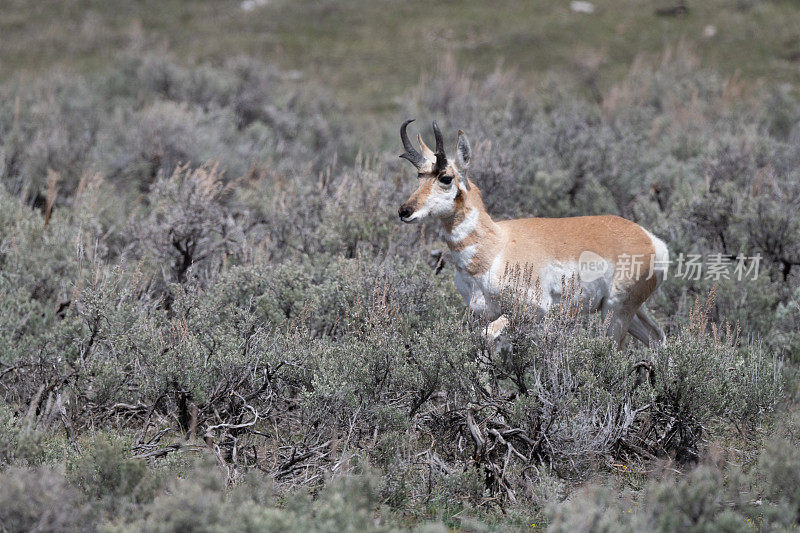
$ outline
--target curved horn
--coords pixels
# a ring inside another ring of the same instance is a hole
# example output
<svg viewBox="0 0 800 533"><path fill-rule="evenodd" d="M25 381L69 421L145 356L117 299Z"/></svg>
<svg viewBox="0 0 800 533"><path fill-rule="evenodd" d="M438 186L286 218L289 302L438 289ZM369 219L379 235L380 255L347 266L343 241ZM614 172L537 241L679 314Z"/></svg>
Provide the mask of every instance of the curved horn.
<svg viewBox="0 0 800 533"><path fill-rule="evenodd" d="M398 157L407 159L410 162L418 169L419 169L424 161L422 154L415 149L408 138L407 129L408 125L416 119L408 119L401 125L400 132L401 140L406 151Z"/></svg>
<svg viewBox="0 0 800 533"><path fill-rule="evenodd" d="M436 143L435 157L436 155L435 171L440 172L446 168L447 164L447 159L444 150L444 146L443 137L436 121L434 120L432 124Z"/></svg>

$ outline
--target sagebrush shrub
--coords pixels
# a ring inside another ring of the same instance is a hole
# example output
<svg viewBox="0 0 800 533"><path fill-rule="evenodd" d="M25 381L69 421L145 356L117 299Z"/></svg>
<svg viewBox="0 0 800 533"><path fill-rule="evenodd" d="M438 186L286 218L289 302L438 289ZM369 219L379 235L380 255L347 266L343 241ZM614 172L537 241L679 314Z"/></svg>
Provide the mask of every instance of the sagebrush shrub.
<svg viewBox="0 0 800 533"><path fill-rule="evenodd" d="M5 531L22 533L27 531L68 532L94 531L93 516L81 493L67 484L61 474L48 468L34 469L11 468L0 472L0 526Z"/></svg>
<svg viewBox="0 0 800 533"><path fill-rule="evenodd" d="M363 131L319 90L248 58L216 66L186 66L152 54L133 51L107 72L89 76L52 76L28 86L12 80L0 87L0 477L17 527L34 528L38 518L21 495L36 491L53 527L118 530L385 530L397 514L413 521L440 517L452 527L486 527L499 504L521 525L550 505L555 528L625 528L727 527L748 519L795 527L794 455L784 441L761 456L761 475L744 471L745 481L764 490L764 516L726 491L734 470L705 467L688 474L710 440L724 434L742 448L756 447L783 393L783 355L796 353L798 149L795 107L786 94L736 102L727 83L680 52L656 68L641 62L598 103L550 86L534 92L502 70L477 80L448 65L405 97L403 110L467 132L475 146L471 175L496 218L618 213L643 224L669 243L671 254L763 255L758 280L668 278L649 305L668 330L668 343L657 349L613 346L602 323L582 318L567 306L542 318L525 309L510 313L509 350L492 350L483 337L483 320L470 314L459 297L435 225L400 226L395 211L415 181L396 160L397 126L391 120ZM637 490L648 510L628 514L610 490L592 490L558 508L577 483L609 475L620 465L650 467L658 460L673 461L688 477ZM700 309L692 302L713 289L717 298ZM214 466L187 467L194 457L207 454Z"/></svg>

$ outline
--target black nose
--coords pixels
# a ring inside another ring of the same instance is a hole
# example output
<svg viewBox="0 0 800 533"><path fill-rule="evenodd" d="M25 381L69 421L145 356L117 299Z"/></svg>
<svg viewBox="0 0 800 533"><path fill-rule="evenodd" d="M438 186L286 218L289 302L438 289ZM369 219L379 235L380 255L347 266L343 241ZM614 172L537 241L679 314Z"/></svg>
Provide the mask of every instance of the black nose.
<svg viewBox="0 0 800 533"><path fill-rule="evenodd" d="M404 205L399 208L398 214L401 219L407 218L408 217L412 215L411 209Z"/></svg>

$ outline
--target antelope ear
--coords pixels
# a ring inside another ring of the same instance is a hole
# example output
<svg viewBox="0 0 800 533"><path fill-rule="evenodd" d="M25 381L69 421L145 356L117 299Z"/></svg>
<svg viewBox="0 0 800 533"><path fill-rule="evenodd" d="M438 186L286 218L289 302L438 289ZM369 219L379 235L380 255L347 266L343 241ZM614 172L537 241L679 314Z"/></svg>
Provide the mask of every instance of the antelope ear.
<svg viewBox="0 0 800 533"><path fill-rule="evenodd" d="M469 142L463 131L459 130L458 133L458 139L456 151L456 162L459 169L467 169L469 165L471 156L471 150Z"/></svg>

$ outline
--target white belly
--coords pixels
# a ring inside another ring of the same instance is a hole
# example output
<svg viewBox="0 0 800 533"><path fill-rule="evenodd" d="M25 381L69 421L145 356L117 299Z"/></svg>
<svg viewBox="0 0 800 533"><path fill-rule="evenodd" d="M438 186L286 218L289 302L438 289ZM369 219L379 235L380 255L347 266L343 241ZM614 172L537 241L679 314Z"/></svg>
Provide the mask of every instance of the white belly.
<svg viewBox="0 0 800 533"><path fill-rule="evenodd" d="M543 313L566 298L575 303L580 302L582 312L589 313L597 311L610 294L613 280L613 269L600 276L592 276L587 280L579 276L578 263L555 263L547 266L540 271L537 286L535 276L527 286L517 280L502 279L502 271L505 266L499 255L488 272L473 277L457 266L455 278L456 286L464 301L474 312L484 315L490 321L494 320L502 314L500 302L503 287L517 291L517 296Z"/></svg>
<svg viewBox="0 0 800 533"><path fill-rule="evenodd" d="M614 271L612 267L605 273L598 276L590 276L586 279L580 274L577 262L554 263L543 268L540 273L539 282L542 288L541 305L547 311L552 305L567 299L574 303L580 303L583 312L588 313L597 311L605 300L609 297L612 287Z"/></svg>

